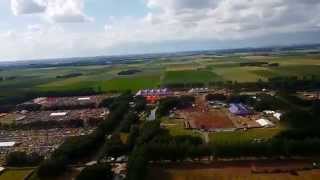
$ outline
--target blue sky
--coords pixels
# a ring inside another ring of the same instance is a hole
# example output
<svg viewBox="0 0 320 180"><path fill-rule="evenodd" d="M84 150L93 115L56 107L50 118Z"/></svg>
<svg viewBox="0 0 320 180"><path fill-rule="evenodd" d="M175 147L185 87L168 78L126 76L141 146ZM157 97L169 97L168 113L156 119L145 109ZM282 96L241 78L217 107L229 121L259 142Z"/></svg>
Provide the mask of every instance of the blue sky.
<svg viewBox="0 0 320 180"><path fill-rule="evenodd" d="M106 55L118 54L151 53L208 49L237 48L246 47L295 44L320 42L320 17L318 13L320 9L320 0L314 0L192 0L1 0L0 6L0 61L46 58Z"/></svg>

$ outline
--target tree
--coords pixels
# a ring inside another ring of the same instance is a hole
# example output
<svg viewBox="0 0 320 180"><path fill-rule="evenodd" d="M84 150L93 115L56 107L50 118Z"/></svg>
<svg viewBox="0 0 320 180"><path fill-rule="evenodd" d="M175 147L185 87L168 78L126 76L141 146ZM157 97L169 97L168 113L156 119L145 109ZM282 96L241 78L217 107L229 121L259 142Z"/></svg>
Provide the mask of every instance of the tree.
<svg viewBox="0 0 320 180"><path fill-rule="evenodd" d="M146 155L146 150L144 146L142 146L134 149L134 150L129 158L128 167L128 172L127 179L130 180L144 180L146 177L146 173L148 162Z"/></svg>
<svg viewBox="0 0 320 180"><path fill-rule="evenodd" d="M12 152L8 154L6 158L6 162L8 166L15 166L19 167L24 166L34 166L39 164L43 159L44 158L36 153L27 154L26 152L22 152L16 151L17 152Z"/></svg>
<svg viewBox="0 0 320 180"><path fill-rule="evenodd" d="M112 171L111 170L111 166L106 164L98 164L91 166L87 167L83 170L81 172L76 178L76 180L113 180L114 175Z"/></svg>
<svg viewBox="0 0 320 180"><path fill-rule="evenodd" d="M58 157L60 158L52 158L44 161L39 167L37 173L40 178L55 177L60 175L65 172L66 166L68 161L63 157Z"/></svg>

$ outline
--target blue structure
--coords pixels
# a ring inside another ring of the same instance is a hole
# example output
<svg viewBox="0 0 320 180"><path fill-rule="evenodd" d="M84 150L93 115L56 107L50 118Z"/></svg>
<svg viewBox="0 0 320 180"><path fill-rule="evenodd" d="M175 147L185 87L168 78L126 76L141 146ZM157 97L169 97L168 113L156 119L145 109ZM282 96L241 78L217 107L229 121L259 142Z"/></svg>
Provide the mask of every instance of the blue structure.
<svg viewBox="0 0 320 180"><path fill-rule="evenodd" d="M251 113L251 112L246 106L241 103L232 103L231 105L230 103L229 111L233 114L237 115L242 116L250 115Z"/></svg>

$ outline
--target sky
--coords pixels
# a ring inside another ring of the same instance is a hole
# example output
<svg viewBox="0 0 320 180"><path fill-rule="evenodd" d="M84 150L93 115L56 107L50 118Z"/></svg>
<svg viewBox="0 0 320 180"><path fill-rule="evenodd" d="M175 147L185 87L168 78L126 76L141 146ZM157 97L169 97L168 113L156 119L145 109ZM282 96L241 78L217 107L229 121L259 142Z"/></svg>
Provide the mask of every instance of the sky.
<svg viewBox="0 0 320 180"><path fill-rule="evenodd" d="M316 43L320 43L320 0L0 0L0 61L52 58L129 54L152 53L197 50L222 49L248 47L258 47L276 45L290 45Z"/></svg>

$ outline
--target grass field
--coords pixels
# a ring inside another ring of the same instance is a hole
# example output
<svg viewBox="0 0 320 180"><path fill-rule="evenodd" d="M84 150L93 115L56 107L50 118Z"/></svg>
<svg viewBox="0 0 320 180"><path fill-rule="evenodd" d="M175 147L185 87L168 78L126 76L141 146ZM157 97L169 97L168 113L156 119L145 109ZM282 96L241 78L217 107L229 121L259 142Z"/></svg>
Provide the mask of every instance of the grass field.
<svg viewBox="0 0 320 180"><path fill-rule="evenodd" d="M170 135L175 136L180 136L187 135L201 137L201 138L203 137L199 132L185 129L184 126L184 124L182 120L174 119L169 119L165 117L161 119L161 122L164 127L165 126L168 131Z"/></svg>
<svg viewBox="0 0 320 180"><path fill-rule="evenodd" d="M27 175L33 171L33 169L20 169L22 170L16 169L18 170L7 170L2 174L0 176L0 180L24 180L24 179Z"/></svg>
<svg viewBox="0 0 320 180"><path fill-rule="evenodd" d="M169 71L165 72L165 74L162 83L163 84L188 83L207 83L215 81L220 80L220 77L214 73L209 71L201 70L186 70L182 71Z"/></svg>
<svg viewBox="0 0 320 180"><path fill-rule="evenodd" d="M106 81L100 82L100 86L101 86L103 91L122 91L129 90L136 91L140 89L153 88L157 88L160 84L160 74L149 74L147 75L143 75L124 77L119 77Z"/></svg>
<svg viewBox="0 0 320 180"><path fill-rule="evenodd" d="M213 133L209 134L210 142L210 143L217 144L223 144L227 143L229 144L236 143L236 144L240 143L253 142L251 141L257 138L262 139L269 139L273 137L278 134L281 130L282 129L276 128L273 128L269 129L253 129L243 132L244 131L230 132Z"/></svg>

